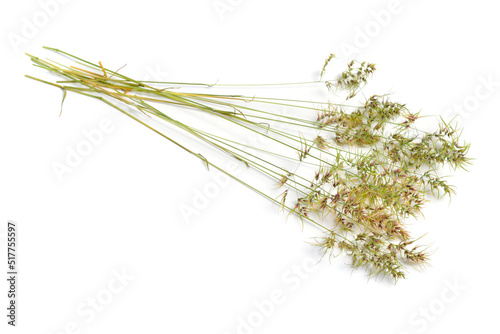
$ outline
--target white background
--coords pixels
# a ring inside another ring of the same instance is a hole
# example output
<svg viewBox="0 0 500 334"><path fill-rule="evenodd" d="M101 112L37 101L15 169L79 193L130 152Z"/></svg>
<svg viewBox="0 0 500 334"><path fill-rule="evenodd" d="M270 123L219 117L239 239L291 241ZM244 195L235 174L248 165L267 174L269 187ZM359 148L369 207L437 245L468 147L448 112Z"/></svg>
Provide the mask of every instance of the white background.
<svg viewBox="0 0 500 334"><path fill-rule="evenodd" d="M1 263L5 263L5 228L8 218L19 222L19 326L14 330L5 324L6 283L0 283L1 333L307 333L439 333L496 332L500 297L497 272L498 214L498 161L495 147L499 124L500 78L498 38L500 27L494 1L297 1L231 0L151 1L22 1L1 2L1 56L0 183ZM115 69L126 63L125 73L145 79L213 82L276 82L316 80L325 58L334 51L342 63L351 56L378 64L375 83L414 110L422 109L424 114L447 115L462 108L458 119L464 126L463 138L473 144L469 154L476 159L469 173L457 172L452 179L459 193L452 200L432 201L424 211L425 217L410 227L416 235L427 233L425 239L435 247L431 267L424 272L411 271L406 280L394 285L387 281L368 281L362 271L351 272L344 257L323 261L311 269L315 249L306 243L319 232L289 219L269 202L234 182L221 188L208 207L187 221L180 212L181 205L191 205L196 193L214 180L199 161L135 122L124 119L107 106L80 96L68 95L62 117L58 117L62 92L22 77L26 72L41 77L44 71L32 67L24 52L46 56L43 45L53 46ZM103 119L110 120L112 129L82 162L60 181L52 167L54 161L63 162L70 148L86 139L82 132L98 129ZM91 311L88 302L94 298L106 302L101 311ZM130 278L123 287L113 277L124 270ZM265 301L281 291L281 303L270 307ZM358 49L355 56L345 52L346 44ZM263 313L256 304L268 305ZM370 33L367 39L360 37L363 31ZM109 284L121 291L109 292ZM491 88L483 82L493 80Z"/></svg>

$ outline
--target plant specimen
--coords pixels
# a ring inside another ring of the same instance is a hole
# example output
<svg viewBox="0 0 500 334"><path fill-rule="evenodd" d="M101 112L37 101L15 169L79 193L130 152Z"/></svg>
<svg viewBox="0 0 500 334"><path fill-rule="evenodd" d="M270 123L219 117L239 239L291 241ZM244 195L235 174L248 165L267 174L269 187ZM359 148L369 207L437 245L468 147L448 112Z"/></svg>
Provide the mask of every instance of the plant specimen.
<svg viewBox="0 0 500 334"><path fill-rule="evenodd" d="M353 268L364 267L370 275L388 275L396 281L405 276L407 266L421 267L427 264L429 255L427 249L416 245L417 239L411 237L405 221L420 216L424 205L430 196L439 198L454 194L454 189L440 173L441 167L464 168L471 162L466 155L470 145L461 142L459 129L441 119L437 120L436 129L425 131L416 127L421 115L410 111L404 104L391 101L386 94L358 98L375 71L375 65L365 62L351 61L344 72L333 80L323 80L328 64L336 57L332 54L327 58L321 72L320 80L312 82L242 85L141 81L104 67L101 62L93 63L57 49L46 48L71 60L71 66L29 55L34 65L57 75L61 80L52 82L28 76L30 78L63 89L64 97L70 92L98 99L147 127L198 158L209 168L217 169L278 205L282 209L301 218L302 222L314 224L324 232L314 243L332 257L342 253L351 257ZM234 175L217 163L178 140L157 124L165 124L178 129L204 144L207 150L214 148L228 158L243 164L262 175L279 189L277 196L264 187L254 186L248 181ZM307 100L214 92L240 88L312 86L317 89L322 84L339 102ZM268 145L246 145L244 139L249 134L267 140ZM189 123L181 119L188 114L192 115L198 122ZM280 106L291 113L278 113L272 106ZM218 127L206 130L203 126L218 121Z"/></svg>

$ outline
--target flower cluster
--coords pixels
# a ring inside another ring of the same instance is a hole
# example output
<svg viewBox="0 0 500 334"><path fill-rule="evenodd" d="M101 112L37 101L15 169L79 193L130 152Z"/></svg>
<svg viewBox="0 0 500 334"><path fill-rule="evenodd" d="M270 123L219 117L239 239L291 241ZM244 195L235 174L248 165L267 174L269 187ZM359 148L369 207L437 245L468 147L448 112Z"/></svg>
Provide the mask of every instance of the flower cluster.
<svg viewBox="0 0 500 334"><path fill-rule="evenodd" d="M348 100L356 95L359 88L367 83L368 79L372 76L375 70L375 65L370 63L364 62L360 62L353 60L348 65L347 70L343 72L337 82L337 86L342 89L349 90Z"/></svg>

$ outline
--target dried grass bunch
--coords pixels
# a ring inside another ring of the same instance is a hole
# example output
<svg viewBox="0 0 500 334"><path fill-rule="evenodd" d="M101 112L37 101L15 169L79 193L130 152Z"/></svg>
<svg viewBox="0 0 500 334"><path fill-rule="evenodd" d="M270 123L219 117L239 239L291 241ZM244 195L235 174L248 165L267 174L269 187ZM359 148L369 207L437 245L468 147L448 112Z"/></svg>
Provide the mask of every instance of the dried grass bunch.
<svg viewBox="0 0 500 334"><path fill-rule="evenodd" d="M419 217L429 196L440 198L454 193L454 189L439 172L445 165L453 169L464 168L470 163L467 153L470 145L460 142L460 131L442 119L437 119L437 127L432 131L417 129L417 121L424 116L409 110L404 104L391 101L387 95L372 95L359 102L354 101L375 71L375 64L351 61L346 70L333 80L322 80L327 67L334 55L327 58L321 72L320 80L312 82L274 84L232 85L172 82L156 82L136 80L104 67L101 62L92 63L57 49L47 48L71 60L73 65L66 65L28 55L34 65L57 75L62 79L54 82L28 77L62 89L65 97L68 91L100 100L151 129L203 161L205 165L219 170L277 204L284 210L297 215L305 222L313 223L325 232L315 242L331 256L343 253L351 257L353 266L366 268L369 275L388 275L396 281L405 277L406 266L422 267L429 261L428 249L415 245L418 239L412 238L404 221L411 217ZM229 172L151 124L144 115L180 129L207 145L261 173L281 189L278 196L265 189L256 187ZM340 103L244 95L211 93L213 89L233 89L237 87L290 86L298 87L323 85L335 99L341 99ZM187 124L160 110L160 104L169 104L189 111L196 110L222 121L225 127L235 130L236 136L225 135L222 127L218 132L204 130L192 124ZM272 145L259 146L245 144L244 137L250 135L265 137ZM286 114L274 111L268 106L280 106L291 112Z"/></svg>

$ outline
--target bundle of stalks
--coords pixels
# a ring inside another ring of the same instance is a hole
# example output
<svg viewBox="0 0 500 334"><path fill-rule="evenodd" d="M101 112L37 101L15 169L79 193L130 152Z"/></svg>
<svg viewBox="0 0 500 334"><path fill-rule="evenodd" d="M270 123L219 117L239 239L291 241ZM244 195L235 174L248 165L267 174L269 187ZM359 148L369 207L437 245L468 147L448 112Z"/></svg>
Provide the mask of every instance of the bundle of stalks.
<svg viewBox="0 0 500 334"><path fill-rule="evenodd" d="M429 256L428 247L417 246L405 223L408 219L421 217L423 207L430 197L440 198L453 195L455 190L439 172L445 166L464 169L471 161L466 155L470 145L460 142L461 131L441 118L436 118L436 128L432 131L417 129L417 120L423 117L418 113L413 113L403 104L391 101L387 95L373 95L356 102L354 98L362 91L375 70L375 64L351 61L344 72L335 79L323 80L326 69L334 55L327 57L318 81L294 83L239 85L140 81L104 67L101 62L93 63L57 49L46 48L73 61L70 66L28 55L35 66L49 71L62 79L52 82L30 76L26 77L63 89L65 99L68 92L84 95L101 101L149 128L201 160L206 167L218 170L275 203L283 210L300 217L303 223L312 223L324 232L313 242L331 256L342 254L351 257L353 268L365 268L370 276L387 275L396 280L405 277L408 267L421 268L428 264ZM202 154L197 152L150 122L148 118L178 129L206 145L219 151L228 159L233 159L258 172L281 190L279 196L241 179ZM309 86L323 86L339 103L237 94L213 93L213 89L223 89L292 86L300 87ZM225 127L210 131L179 120L169 112L174 109L181 109L196 116L200 111L211 119L219 121ZM244 144L244 137L250 134L262 137L274 145L259 146ZM285 107L290 113L278 113L269 106ZM224 129L231 129L237 136L224 135ZM161 104L169 104L170 108L161 108Z"/></svg>

